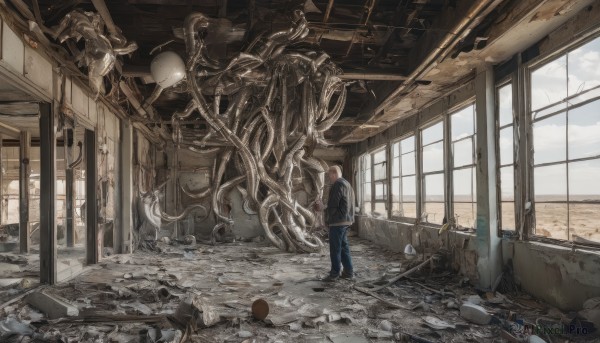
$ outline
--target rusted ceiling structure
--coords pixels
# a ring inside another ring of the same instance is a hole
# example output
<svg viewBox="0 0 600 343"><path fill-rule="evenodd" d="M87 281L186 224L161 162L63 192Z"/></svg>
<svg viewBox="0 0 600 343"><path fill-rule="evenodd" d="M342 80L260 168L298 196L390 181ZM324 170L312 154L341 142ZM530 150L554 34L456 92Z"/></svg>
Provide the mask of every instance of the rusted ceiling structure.
<svg viewBox="0 0 600 343"><path fill-rule="evenodd" d="M131 54L118 59L116 68L121 90L112 94L124 108L137 108L153 93L154 81L150 75L150 63L156 54L167 49L185 54L182 23L187 14L198 11L220 22L205 38L209 56L216 60L229 60L250 44L251 38L263 32L273 32L287 28L294 9L301 9L305 14L311 31L302 44L320 46L343 71L342 78L348 83L348 99L341 117L324 137L338 145L361 141L376 134L442 96L456 85L473 76L475 69L485 61L488 47L502 38L506 30L543 5L543 9L534 20L541 20L573 10L568 1L466 0L251 0L245 1L211 0L65 0L61 1L39 0L10 1L16 12L33 14L48 27L55 27L65 15L75 9L94 11L100 6L107 10L100 13L105 21L113 21L129 41L135 41L139 47ZM143 122L152 129L159 126L163 132L171 130L168 123L173 112L184 108L191 98L186 90L175 87L164 91L152 106L157 116ZM200 117L187 123L192 129L206 127Z"/></svg>

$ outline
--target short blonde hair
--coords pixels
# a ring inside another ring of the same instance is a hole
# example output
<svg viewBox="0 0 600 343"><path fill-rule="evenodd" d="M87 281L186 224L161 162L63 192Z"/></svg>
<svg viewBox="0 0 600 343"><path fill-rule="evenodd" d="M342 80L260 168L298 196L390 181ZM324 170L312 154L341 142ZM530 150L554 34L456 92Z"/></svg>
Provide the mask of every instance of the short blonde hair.
<svg viewBox="0 0 600 343"><path fill-rule="evenodd" d="M338 177L342 177L342 170L340 166L338 165L333 165L335 166L330 166L328 171L330 172L335 171L335 172Z"/></svg>

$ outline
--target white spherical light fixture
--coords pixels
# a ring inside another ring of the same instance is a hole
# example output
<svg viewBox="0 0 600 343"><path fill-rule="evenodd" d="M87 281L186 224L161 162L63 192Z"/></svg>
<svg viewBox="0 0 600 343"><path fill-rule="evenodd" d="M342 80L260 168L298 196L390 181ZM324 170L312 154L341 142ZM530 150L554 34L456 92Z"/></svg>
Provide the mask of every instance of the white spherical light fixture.
<svg viewBox="0 0 600 343"><path fill-rule="evenodd" d="M185 64L181 57L176 53L171 51L167 51L159 54L155 57L151 63L151 74L156 83L163 88L167 88L172 86L181 81L185 76Z"/></svg>

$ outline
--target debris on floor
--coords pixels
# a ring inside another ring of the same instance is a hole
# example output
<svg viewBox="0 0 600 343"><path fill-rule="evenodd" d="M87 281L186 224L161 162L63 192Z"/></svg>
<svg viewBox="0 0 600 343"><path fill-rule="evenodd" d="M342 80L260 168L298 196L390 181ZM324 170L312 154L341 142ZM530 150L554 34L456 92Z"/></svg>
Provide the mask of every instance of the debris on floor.
<svg viewBox="0 0 600 343"><path fill-rule="evenodd" d="M440 254L418 255L407 258L404 253L386 252L364 240L353 238L351 243L357 279L353 281L321 282L329 268L329 256L326 252L301 255L286 253L260 242L222 244L217 247L173 240L156 242L148 251L139 251L131 255L117 255L103 260L97 268L91 268L69 282L37 290L0 310L0 341L77 342L371 342L566 342L589 341L591 335L581 335L535 330L567 324L580 330L594 330L598 316L598 301L591 299L579 314L564 314L521 293L504 294L479 291L470 286L463 278L444 269Z"/></svg>

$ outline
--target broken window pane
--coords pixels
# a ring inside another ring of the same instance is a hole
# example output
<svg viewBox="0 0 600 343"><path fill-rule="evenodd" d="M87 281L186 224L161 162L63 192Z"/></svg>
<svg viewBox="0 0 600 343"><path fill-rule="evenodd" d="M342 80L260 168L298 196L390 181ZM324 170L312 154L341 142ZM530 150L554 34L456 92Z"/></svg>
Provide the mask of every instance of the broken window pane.
<svg viewBox="0 0 600 343"><path fill-rule="evenodd" d="M569 111L568 114L568 129L569 159L586 158L600 155L600 100L596 101Z"/></svg>
<svg viewBox="0 0 600 343"><path fill-rule="evenodd" d="M600 72L599 68L600 64L600 38L596 38L596 39L568 53L568 93L571 96L600 85Z"/></svg>
<svg viewBox="0 0 600 343"><path fill-rule="evenodd" d="M452 137L452 142L462 138L473 135L475 131L474 124L474 105L471 105L451 115Z"/></svg>
<svg viewBox="0 0 600 343"><path fill-rule="evenodd" d="M402 175L411 175L415 174L415 154L416 153L413 152L402 155Z"/></svg>
<svg viewBox="0 0 600 343"><path fill-rule="evenodd" d="M568 208L567 203L536 203L535 208L535 217L536 221L535 234L538 235L556 239L567 240L567 217Z"/></svg>
<svg viewBox="0 0 600 343"><path fill-rule="evenodd" d="M443 161L444 156L443 151L443 142L439 142L434 144L427 146L423 148L423 172L426 173L430 172L435 171L443 170L444 164L443 165L444 159Z"/></svg>
<svg viewBox="0 0 600 343"><path fill-rule="evenodd" d="M453 148L454 167L458 167L473 164L473 146L472 139L466 139L452 144Z"/></svg>
<svg viewBox="0 0 600 343"><path fill-rule="evenodd" d="M513 107L512 98L512 84L509 83L498 90L498 114L499 124L501 127L509 124L513 122L513 112L512 105Z"/></svg>
<svg viewBox="0 0 600 343"><path fill-rule="evenodd" d="M513 127L511 126L500 130L499 137L500 164L502 165L513 164L514 155L513 151L514 147L513 132Z"/></svg>
<svg viewBox="0 0 600 343"><path fill-rule="evenodd" d="M564 55L548 63L531 73L531 109L535 110L560 101L567 97L567 78L566 57Z"/></svg>
<svg viewBox="0 0 600 343"><path fill-rule="evenodd" d="M534 152L534 161L536 165L544 163L562 161L566 159L566 113L562 113L539 121L533 124Z"/></svg>
<svg viewBox="0 0 600 343"><path fill-rule="evenodd" d="M560 164L551 166L537 167L534 170L534 182L535 200L536 202L567 201L567 183L566 164Z"/></svg>
<svg viewBox="0 0 600 343"><path fill-rule="evenodd" d="M424 146L437 141L441 141L443 138L443 122L440 122L432 126L422 130L422 145Z"/></svg>

